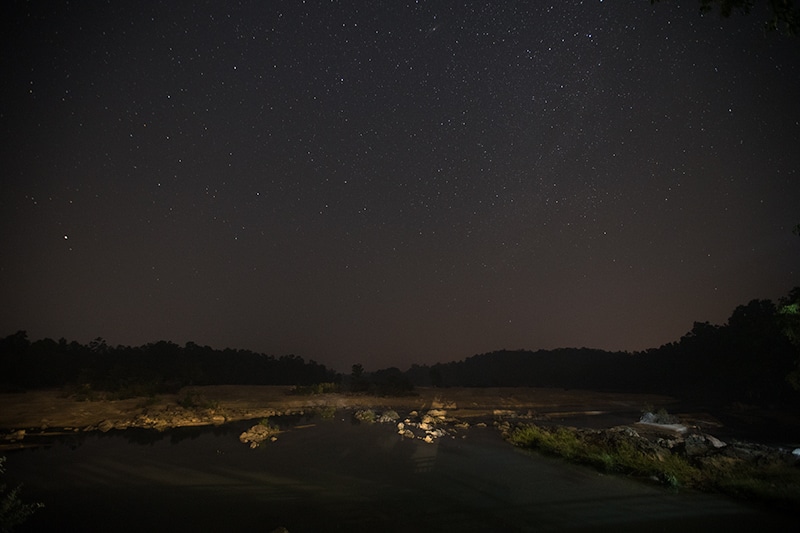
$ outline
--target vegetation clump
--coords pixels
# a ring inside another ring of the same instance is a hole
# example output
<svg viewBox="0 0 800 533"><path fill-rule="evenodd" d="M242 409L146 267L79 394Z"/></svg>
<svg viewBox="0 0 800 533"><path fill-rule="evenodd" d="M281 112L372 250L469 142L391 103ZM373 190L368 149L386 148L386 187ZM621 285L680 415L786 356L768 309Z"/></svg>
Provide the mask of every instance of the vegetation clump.
<svg viewBox="0 0 800 533"><path fill-rule="evenodd" d="M202 394L194 390L188 389L177 400L178 405L186 409L217 409L219 406L219 402L207 398Z"/></svg>
<svg viewBox="0 0 800 533"><path fill-rule="evenodd" d="M313 410L313 414L323 419L327 420L334 419L336 412L336 407L331 405L329 406L324 406L318 407Z"/></svg>
<svg viewBox="0 0 800 533"><path fill-rule="evenodd" d="M574 462L590 465L603 471L657 479L666 484L673 486L694 486L698 478L698 471L685 458L665 450L657 450L631 430L610 431L606 432L582 431L564 427L549 427L534 425L526 425L515 428L509 435L508 440L516 446L534 448L549 454L559 456Z"/></svg>
<svg viewBox="0 0 800 533"><path fill-rule="evenodd" d="M0 482L0 532L8 532L24 522L38 509L45 506L41 503L24 503L19 496L21 486L9 489L5 483ZM5 475L5 468L6 456L0 457L0 476Z"/></svg>
<svg viewBox="0 0 800 533"><path fill-rule="evenodd" d="M334 382L323 382L309 385L295 385L289 390L289 394L303 396L327 394L337 393L340 392L341 388L339 384Z"/></svg>
<svg viewBox="0 0 800 533"><path fill-rule="evenodd" d="M790 454L753 445L732 445L703 454L691 455L680 446L669 449L640 436L634 429L624 427L605 430L590 430L562 427L552 427L527 424L518 426L507 433L507 439L516 446L534 449L578 463L589 465L602 471L653 479L672 487L687 487L710 491L716 491L743 498L760 501L784 508L796 508L800 503L800 462Z"/></svg>
<svg viewBox="0 0 800 533"><path fill-rule="evenodd" d="M277 425L273 424L269 417L263 417L259 422L260 425L265 427L271 431L276 433L280 431L279 427Z"/></svg>
<svg viewBox="0 0 800 533"><path fill-rule="evenodd" d="M375 411L371 409L359 409L354 412L353 417L357 421L365 423L374 423L377 418Z"/></svg>

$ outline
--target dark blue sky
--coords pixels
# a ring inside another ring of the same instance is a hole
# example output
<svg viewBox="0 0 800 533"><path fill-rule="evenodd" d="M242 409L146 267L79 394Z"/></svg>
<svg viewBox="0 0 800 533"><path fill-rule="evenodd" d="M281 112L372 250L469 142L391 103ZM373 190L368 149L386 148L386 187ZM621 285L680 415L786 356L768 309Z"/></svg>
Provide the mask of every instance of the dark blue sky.
<svg viewBox="0 0 800 533"><path fill-rule="evenodd" d="M790 233L800 216L800 41L762 32L762 13L722 20L717 15L699 16L697 2L620 1L545 2L206 2L193 5L170 2L13 2L2 41L0 232L0 335L25 328L31 337L64 337L84 342L101 335L112 345L168 340L303 356L342 370L359 361L368 369L457 359L496 349L575 347L638 350L676 340L698 321L724 322L735 306L756 298L778 298L800 283L800 239Z"/></svg>

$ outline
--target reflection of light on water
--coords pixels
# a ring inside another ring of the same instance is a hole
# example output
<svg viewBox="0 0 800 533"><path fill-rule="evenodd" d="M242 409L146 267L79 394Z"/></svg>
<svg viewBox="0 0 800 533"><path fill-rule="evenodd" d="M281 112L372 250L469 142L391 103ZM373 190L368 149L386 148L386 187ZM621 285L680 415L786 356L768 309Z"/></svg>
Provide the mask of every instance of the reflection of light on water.
<svg viewBox="0 0 800 533"><path fill-rule="evenodd" d="M504 443L491 431L470 430L466 439L443 439L431 444L398 436L391 426L353 426L343 422L290 429L276 442L254 451L235 440L239 427L225 434L208 434L171 443L169 438L144 444L124 441L121 436L85 439L85 444L73 450L63 445L36 452L17 454L13 465L31 495L47 504L37 518L41 531L96 530L99 523L114 524L119 531L166 530L261 530L283 523L292 531L326 531L334 524L347 531L398 530L397 524L425 525L424 530L495 531L561 531L567 529L601 529L611 531L642 531L670 524L669 529L698 529L699 525L711 530L745 530L795 530L790 528L765 527L764 515L712 495L675 493L622 478L598 475L596 471L523 452ZM769 526L786 525L779 516Z"/></svg>
<svg viewBox="0 0 800 533"><path fill-rule="evenodd" d="M591 411L574 411L556 412L546 413L551 417L559 417L582 416L596 416L603 415L608 413L608 411L589 410Z"/></svg>
<svg viewBox="0 0 800 533"><path fill-rule="evenodd" d="M419 474L432 472L438 452L438 445L436 444L428 445L418 445L415 450L410 459L414 473Z"/></svg>

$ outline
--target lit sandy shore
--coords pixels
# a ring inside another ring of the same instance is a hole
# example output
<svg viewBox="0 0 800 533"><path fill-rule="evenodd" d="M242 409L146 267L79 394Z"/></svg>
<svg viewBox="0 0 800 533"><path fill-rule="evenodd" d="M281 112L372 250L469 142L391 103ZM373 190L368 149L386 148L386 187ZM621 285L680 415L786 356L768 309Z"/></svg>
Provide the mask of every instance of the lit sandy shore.
<svg viewBox="0 0 800 533"><path fill-rule="evenodd" d="M443 408L459 418L483 417L504 412L558 417L581 414L592 415L637 412L648 406L667 407L675 400L664 395L602 393L589 391L533 388L417 388L415 395L402 397L383 397L341 394L303 395L290 395L291 387L273 386L207 386L186 388L178 394L159 395L154 398L139 398L110 401L79 401L63 397L59 390L49 390L0 394L0 428L5 434L23 429L40 431L52 428L103 429L134 427L153 427L164 430L169 427L214 424L270 416L324 407L347 408L364 408L405 410ZM187 394L195 405L185 408Z"/></svg>

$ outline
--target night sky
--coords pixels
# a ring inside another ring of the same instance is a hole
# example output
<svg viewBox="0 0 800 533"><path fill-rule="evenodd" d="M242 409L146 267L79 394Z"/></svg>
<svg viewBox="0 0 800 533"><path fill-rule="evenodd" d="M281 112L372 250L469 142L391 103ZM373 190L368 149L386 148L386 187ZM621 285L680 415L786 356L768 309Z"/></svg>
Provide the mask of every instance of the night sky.
<svg viewBox="0 0 800 533"><path fill-rule="evenodd" d="M4 9L0 117L2 180L0 184L0 336L24 329L32 337L138 345L161 340L302 356L344 371L359 361L368 369L455 360L491 350L578 347L637 351L677 340L698 320L723 324L735 307L757 297L775 300L800 283L800 239L790 231L800 218L800 40L763 32L764 12L722 19L716 14L700 16L698 1L607 0L542 2L255 1L12 2Z"/></svg>

